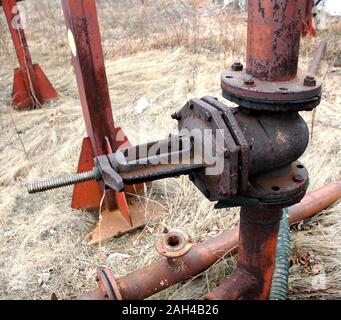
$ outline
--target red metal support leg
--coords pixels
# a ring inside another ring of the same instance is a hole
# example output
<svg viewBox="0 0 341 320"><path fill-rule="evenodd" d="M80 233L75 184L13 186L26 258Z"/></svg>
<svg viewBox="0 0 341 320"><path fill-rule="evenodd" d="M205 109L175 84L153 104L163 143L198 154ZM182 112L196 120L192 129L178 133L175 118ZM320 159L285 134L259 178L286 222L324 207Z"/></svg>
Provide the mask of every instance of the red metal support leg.
<svg viewBox="0 0 341 320"><path fill-rule="evenodd" d="M19 64L19 68L15 69L12 97L12 106L16 109L22 109L35 108L49 100L57 97L57 93L38 64L34 64L33 65L24 31L20 21L19 11L16 0L2 0L0 3L3 7L18 59Z"/></svg>
<svg viewBox="0 0 341 320"><path fill-rule="evenodd" d="M83 172L93 168L94 164L93 158L102 155L114 152L122 145L128 145L129 141L120 129L115 127L113 117L105 67L104 57L101 44L101 39L96 9L96 4L94 0L62 0L62 4L73 61L88 138L84 138L78 172ZM138 201L133 201L127 198L125 193L119 193L108 189L96 182L90 182L75 186L72 201L72 209L94 209L100 207L101 199L104 193L103 211L101 214L100 223L94 231L88 237L91 243L96 243L122 234L128 231L139 228L144 225L144 215L146 210L157 210L149 204L147 209ZM126 188L128 193L133 193L144 188L143 184Z"/></svg>

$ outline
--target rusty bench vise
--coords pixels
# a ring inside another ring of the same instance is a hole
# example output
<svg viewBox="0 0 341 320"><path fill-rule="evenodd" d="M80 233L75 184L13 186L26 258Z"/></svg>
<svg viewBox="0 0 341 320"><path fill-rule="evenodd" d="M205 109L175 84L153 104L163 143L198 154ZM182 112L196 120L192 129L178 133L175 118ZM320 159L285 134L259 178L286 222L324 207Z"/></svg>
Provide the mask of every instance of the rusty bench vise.
<svg viewBox="0 0 341 320"><path fill-rule="evenodd" d="M229 108L211 96L201 99L192 99L178 112L171 117L178 120L180 135L170 135L167 139L140 145L120 149L115 153L96 157L94 170L69 177L35 183L29 186L29 194L93 180L103 181L107 187L119 192L123 192L125 186L172 177L187 175L200 191L211 201L218 201L217 208L242 205L287 206L300 201L304 196L307 186L307 171L297 160L304 152L308 144L309 134L307 126L298 113L276 114L263 113L255 115L239 108ZM210 142L206 136L210 132ZM221 170L216 166L221 163ZM215 174L213 170L222 171ZM207 173L211 169L212 173Z"/></svg>

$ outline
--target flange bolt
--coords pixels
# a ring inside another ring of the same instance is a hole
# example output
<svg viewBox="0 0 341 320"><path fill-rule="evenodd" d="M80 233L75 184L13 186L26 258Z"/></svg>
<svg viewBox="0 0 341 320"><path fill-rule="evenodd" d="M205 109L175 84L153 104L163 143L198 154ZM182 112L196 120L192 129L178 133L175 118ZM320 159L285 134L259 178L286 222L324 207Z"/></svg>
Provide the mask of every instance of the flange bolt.
<svg viewBox="0 0 341 320"><path fill-rule="evenodd" d="M205 111L205 120L210 122L212 119L212 114L211 113L207 111L206 113Z"/></svg>
<svg viewBox="0 0 341 320"><path fill-rule="evenodd" d="M177 120L181 120L181 114L177 112L176 112L172 114L171 117L173 119Z"/></svg>
<svg viewBox="0 0 341 320"><path fill-rule="evenodd" d="M255 83L253 78L248 78L244 80L244 84L248 86L253 86Z"/></svg>
<svg viewBox="0 0 341 320"><path fill-rule="evenodd" d="M315 77L311 75L307 75L304 80L304 86L312 87L316 86L316 79Z"/></svg>
<svg viewBox="0 0 341 320"><path fill-rule="evenodd" d="M239 62L235 62L234 64L233 62L231 69L234 71L242 71L243 69L243 64Z"/></svg>
<svg viewBox="0 0 341 320"><path fill-rule="evenodd" d="M304 180L304 178L300 175L295 175L293 179L296 183L302 183Z"/></svg>

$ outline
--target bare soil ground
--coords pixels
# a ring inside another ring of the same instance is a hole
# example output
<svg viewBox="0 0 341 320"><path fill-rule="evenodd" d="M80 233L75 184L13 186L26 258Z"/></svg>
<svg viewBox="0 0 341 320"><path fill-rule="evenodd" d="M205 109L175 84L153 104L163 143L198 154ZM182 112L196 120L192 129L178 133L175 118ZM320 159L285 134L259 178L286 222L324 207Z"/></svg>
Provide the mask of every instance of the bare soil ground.
<svg viewBox="0 0 341 320"><path fill-rule="evenodd" d="M28 18L27 35L34 61L40 64L59 93L59 98L37 110L17 112L10 108L13 70L17 63L2 12L0 11L0 256L0 299L49 299L53 291L63 298L68 298L95 287L96 268L101 265L109 266L117 278L160 258L153 248L155 235L165 226L185 229L195 241L202 241L238 224L238 209L214 210L213 205L202 196L186 178L170 179L155 183L149 194L158 200L168 211L158 224L148 224L144 230L105 242L98 246L89 246L83 238L94 228L97 221L97 213L73 211L70 207L72 187L31 196L27 194L25 184L41 179L72 173L76 170L82 139L86 135L75 78L72 68L63 18L59 1L37 1L27 0L25 5ZM222 100L219 86L220 72L234 60L243 60L245 52L246 15L234 13L200 1L148 1L142 6L132 1L103 1L97 1L111 98L116 123L120 125L134 144L164 137L170 132L176 132L176 122L170 119L170 114L182 107L189 98L213 95ZM315 217L295 227L292 235L293 243L292 266L290 270L290 299L341 298L341 204L338 203ZM300 68L305 71L314 50L321 39L329 33L328 52L319 72L324 79L323 103L316 110L313 135L309 147L302 160L310 171L310 190L340 179L341 160L340 135L341 69L333 66L340 53L341 22L334 19L329 22L328 30L319 32L317 39L307 38L302 41ZM153 299L196 299L214 288L222 277L229 276L235 269L235 258L224 258L204 274L156 295ZM143 96L149 101L149 107L141 114L136 111L136 103ZM312 126L312 113L303 113L305 120Z"/></svg>

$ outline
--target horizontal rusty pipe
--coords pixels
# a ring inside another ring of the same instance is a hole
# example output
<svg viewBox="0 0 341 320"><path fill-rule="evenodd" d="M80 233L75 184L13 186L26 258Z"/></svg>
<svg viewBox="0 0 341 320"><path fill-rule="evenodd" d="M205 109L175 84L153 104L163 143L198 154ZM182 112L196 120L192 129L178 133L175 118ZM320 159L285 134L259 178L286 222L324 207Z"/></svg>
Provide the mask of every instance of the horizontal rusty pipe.
<svg viewBox="0 0 341 320"><path fill-rule="evenodd" d="M331 183L316 190L307 194L300 203L297 204L288 208L289 212L289 220L291 225L295 224L312 216L318 213L327 208L340 199L341 195L341 180L337 181L338 182Z"/></svg>
<svg viewBox="0 0 341 320"><path fill-rule="evenodd" d="M222 257L231 252L235 253L238 245L238 227L224 232L220 235L210 239L200 244L194 245L188 253L184 256L177 258L177 265L182 262L182 268L173 268L169 262L169 258L162 259L157 262L137 270L117 280L117 285L120 290L123 300L141 300L149 297L161 291L200 273L203 272L209 268ZM100 296L99 289L86 293L79 297L80 300L89 300L96 299ZM104 299L103 293L102 298Z"/></svg>
<svg viewBox="0 0 341 320"><path fill-rule="evenodd" d="M170 267L167 258L162 259L157 262L133 272L117 280L117 285L124 300L137 300L147 298L180 282L184 281L203 272L209 268L220 259L228 254L232 255L237 253L239 238L239 228L238 226L224 232L220 235L200 244L194 245L190 251L184 256L180 257L178 261L182 261L184 268L176 270ZM295 224L316 214L336 202L341 196L341 180L327 185L308 194L305 197L300 203L289 208L289 218L291 224ZM105 300L104 294L98 289L85 293L77 298L81 300Z"/></svg>

